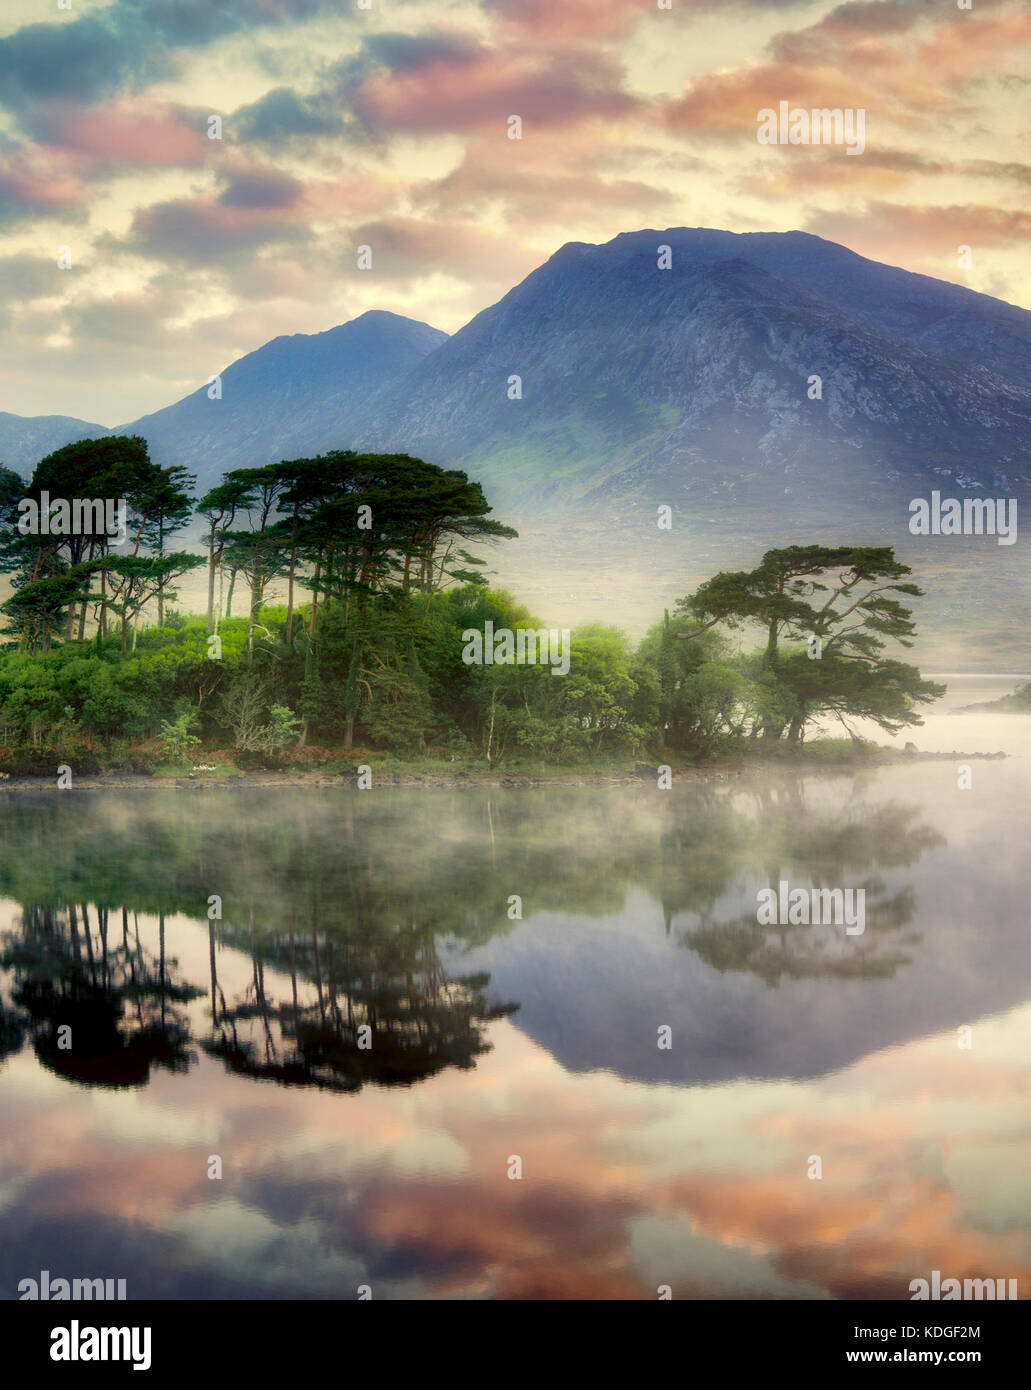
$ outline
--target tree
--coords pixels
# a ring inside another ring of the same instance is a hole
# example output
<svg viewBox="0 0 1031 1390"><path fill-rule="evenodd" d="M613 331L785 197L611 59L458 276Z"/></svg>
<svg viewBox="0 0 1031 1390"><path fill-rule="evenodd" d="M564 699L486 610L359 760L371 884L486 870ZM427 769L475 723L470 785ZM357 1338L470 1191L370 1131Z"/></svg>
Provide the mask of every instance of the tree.
<svg viewBox="0 0 1031 1390"><path fill-rule="evenodd" d="M214 601L214 588L216 568L221 564L226 542L238 512L247 510L255 502L255 490L253 482L230 473L197 504L197 513L209 522L208 555L208 590L207 621L209 634L215 632Z"/></svg>
<svg viewBox="0 0 1031 1390"><path fill-rule="evenodd" d="M937 699L945 689L921 679L918 669L881 656L888 638L910 647L916 630L910 610L889 595L923 596L917 585L902 581L912 570L896 560L892 548L797 546L767 552L754 572L720 573L677 604L677 610L695 621L693 630L676 634L682 639L694 639L721 623L732 629L750 621L764 626L767 636L764 662L770 677L789 696L788 717L771 712L762 729L765 737L781 738L787 726L790 740L798 742L808 721L830 710L844 723L845 713L873 719L890 731L921 722L913 705ZM780 648L782 640L807 641L807 651L783 661Z"/></svg>
<svg viewBox="0 0 1031 1390"><path fill-rule="evenodd" d="M184 468L177 466L159 469L147 485L147 515L142 531L157 560L164 558L166 540L188 524L193 512L191 493L197 479ZM161 576L157 591L158 627L164 626L165 577Z"/></svg>
<svg viewBox="0 0 1031 1390"><path fill-rule="evenodd" d="M107 603L121 618L121 652L126 653L128 624L136 618L147 602L165 590L168 582L204 564L202 557L185 552L171 552L160 558L132 555L123 556L111 555L92 566L109 577L112 597Z"/></svg>

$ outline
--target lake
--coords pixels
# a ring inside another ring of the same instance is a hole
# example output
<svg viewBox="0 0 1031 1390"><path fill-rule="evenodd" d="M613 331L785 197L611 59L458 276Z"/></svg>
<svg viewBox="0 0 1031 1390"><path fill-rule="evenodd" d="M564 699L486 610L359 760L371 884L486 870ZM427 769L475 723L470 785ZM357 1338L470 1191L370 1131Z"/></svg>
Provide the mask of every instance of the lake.
<svg viewBox="0 0 1031 1390"><path fill-rule="evenodd" d="M1031 718L955 713L958 707L1010 691L1018 677L948 677L949 695L910 737L923 749L1009 752L1007 760L970 763L970 787L951 760L863 772L604 787L417 789L6 791L0 801L0 1298L39 1276L125 1279L129 1298L319 1298L502 1298L673 1298L906 1299L914 1278L1012 1278L1031 1291L1031 937L1027 915ZM757 892L778 881L865 891L865 931L851 936L837 925L758 925Z"/></svg>

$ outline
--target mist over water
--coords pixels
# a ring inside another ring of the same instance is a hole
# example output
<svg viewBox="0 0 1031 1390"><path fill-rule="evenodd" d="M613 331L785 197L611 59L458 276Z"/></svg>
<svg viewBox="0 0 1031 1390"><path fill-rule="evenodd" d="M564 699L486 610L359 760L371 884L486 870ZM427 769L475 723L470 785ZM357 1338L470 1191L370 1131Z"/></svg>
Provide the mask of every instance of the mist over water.
<svg viewBox="0 0 1031 1390"><path fill-rule="evenodd" d="M14 1299L19 1279L39 1272L126 1276L129 1297L350 1297L365 1282L381 1297L650 1297L666 1282L678 1297L907 1298L909 1281L935 1268L960 1276L1030 1279L1027 1027L1031 1022L1031 941L1026 928L1029 719L955 710L1014 689L1020 676L945 676L950 691L911 738L923 749L1008 752L1006 760L972 761L972 786L960 791L952 760L907 763L853 774L775 775L651 786L283 791L257 799L221 791L9 792L0 805L3 864L0 882L0 1292ZM833 925L759 927L756 892L780 880L866 889L866 932L853 937ZM510 1155L519 1155L533 1184L508 1179ZM74 1053L57 1046L62 1023L77 1029ZM357 1030L373 1022L375 1046L360 1050ZM222 920L208 921L209 895L222 897ZM207 1177L211 1154L224 1159L222 1180ZM823 1178L806 1176L813 1154L821 1158Z"/></svg>

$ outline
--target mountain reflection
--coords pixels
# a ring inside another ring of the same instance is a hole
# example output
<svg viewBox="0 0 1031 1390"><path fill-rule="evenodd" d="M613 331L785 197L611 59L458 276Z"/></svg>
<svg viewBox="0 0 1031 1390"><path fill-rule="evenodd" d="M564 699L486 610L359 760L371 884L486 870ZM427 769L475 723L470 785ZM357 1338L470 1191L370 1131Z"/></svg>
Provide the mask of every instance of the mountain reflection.
<svg viewBox="0 0 1031 1390"><path fill-rule="evenodd" d="M520 1005L490 998L490 972L445 969L441 954L458 961L542 914L559 912L600 919L622 910L633 891L654 901L656 932L718 972L748 972L773 987L780 980L885 979L909 964L918 935L906 931L917 901L913 884L885 881L945 842L909 806L865 803L854 786L848 808L807 804L804 782L787 778L746 791L700 784L665 800L635 787L567 814L562 798L448 794L445 815L433 793L356 803L354 795L292 796L285 816L271 799L255 806L227 795L79 796L80 811L61 798L31 796L9 803L0 822L4 850L0 894L23 905L0 941L5 986L0 997L0 1060L29 1044L44 1067L79 1084L120 1087L144 1085L154 1068L186 1072L202 1050L234 1073L286 1085L353 1093L366 1084L408 1085L450 1068L469 1069L489 1049L488 1026ZM785 878L802 885L865 888L866 931L851 937L840 927L758 925L754 906L756 889ZM207 931L207 976L166 952L167 920L173 915ZM522 917L509 917L512 893L522 900Z"/></svg>

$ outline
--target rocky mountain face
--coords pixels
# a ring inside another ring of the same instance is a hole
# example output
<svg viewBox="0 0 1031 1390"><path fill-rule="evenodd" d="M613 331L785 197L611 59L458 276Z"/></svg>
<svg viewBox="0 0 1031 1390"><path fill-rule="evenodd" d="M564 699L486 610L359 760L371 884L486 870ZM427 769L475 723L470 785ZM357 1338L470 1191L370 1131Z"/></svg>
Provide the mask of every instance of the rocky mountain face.
<svg viewBox="0 0 1031 1390"><path fill-rule="evenodd" d="M928 485L1006 489L1031 476L1031 314L970 291L869 261L806 233L744 235L674 228L623 235L602 246L568 244L498 303L477 316L371 407L358 424L357 442L366 447L405 450L469 470L506 506L565 505L634 498L712 506L775 506L786 498L827 507L867 508L891 493ZM661 246L670 247L670 268L659 268Z"/></svg>

